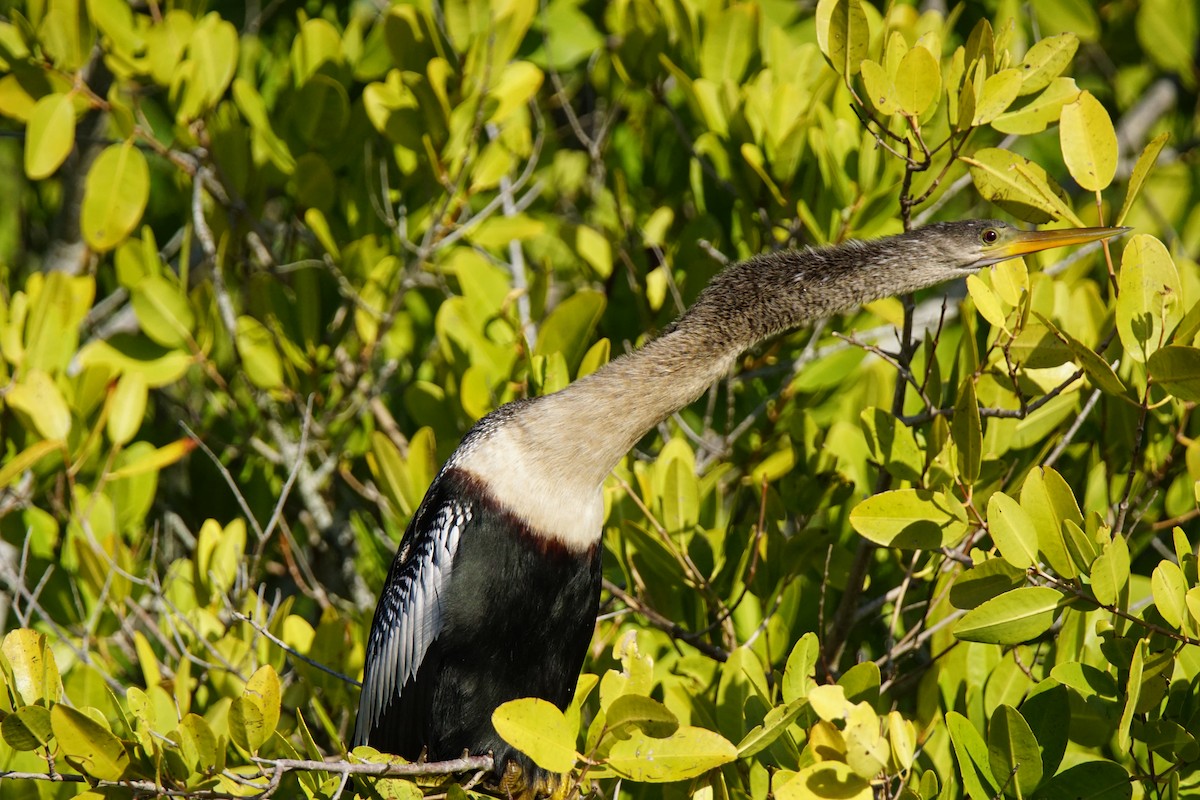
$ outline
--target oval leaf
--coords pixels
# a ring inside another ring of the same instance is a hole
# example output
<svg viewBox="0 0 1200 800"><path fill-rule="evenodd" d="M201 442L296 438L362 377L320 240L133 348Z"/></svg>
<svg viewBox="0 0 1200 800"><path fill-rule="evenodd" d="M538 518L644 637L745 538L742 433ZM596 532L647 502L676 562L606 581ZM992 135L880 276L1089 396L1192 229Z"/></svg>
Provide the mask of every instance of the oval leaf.
<svg viewBox="0 0 1200 800"><path fill-rule="evenodd" d="M954 634L959 639L990 644L1013 645L1029 641L1047 631L1053 624L1056 610L1064 597L1062 593L1049 587L1023 587L1006 593L985 602L965 615L955 627Z"/></svg>
<svg viewBox="0 0 1200 800"><path fill-rule="evenodd" d="M90 717L59 702L50 709L50 716L53 732L65 757L82 771L99 780L118 781L123 777L130 760L123 744L112 732Z"/></svg>
<svg viewBox="0 0 1200 800"><path fill-rule="evenodd" d="M652 738L640 732L634 733L631 738L614 744L607 763L616 772L632 780L654 783L684 780L696 777L710 770L735 760L738 754L737 747L719 734L702 728L684 726L667 738Z"/></svg>
<svg viewBox="0 0 1200 800"><path fill-rule="evenodd" d="M943 493L913 489L902 489L880 493L868 498L855 507L850 516L851 524L860 535L878 544L890 547L932 549L956 544L967 531L966 511L954 497Z"/></svg>
<svg viewBox="0 0 1200 800"><path fill-rule="evenodd" d="M565 715L551 702L538 698L523 698L504 703L492 713L492 722L498 734L507 742L527 755L540 767L554 773L565 773L574 766L578 758L574 746L576 732L568 725Z"/></svg>
<svg viewBox="0 0 1200 800"><path fill-rule="evenodd" d="M1118 157L1118 146L1116 134L1109 114L1090 92L1084 90L1076 101L1063 107L1060 122L1060 141L1063 158L1072 176L1082 188L1091 191L1101 191L1111 183L1115 173Z"/></svg>
<svg viewBox="0 0 1200 800"><path fill-rule="evenodd" d="M120 244L134 229L141 220L149 195L149 169L145 158L131 141L109 146L96 159L86 179L80 224L85 240L96 251L108 251Z"/></svg>
<svg viewBox="0 0 1200 800"><path fill-rule="evenodd" d="M1037 532L1032 520L1028 514L1017 501L1001 492L996 492L989 499L987 509L988 529L997 548L1008 563L1021 570L1027 569L1037 562Z"/></svg>
<svg viewBox="0 0 1200 800"><path fill-rule="evenodd" d="M61 93L52 93L43 97L33 106L26 130L26 143L24 155L24 167L29 180L42 180L55 172L71 152L75 138L75 113L69 95Z"/></svg>

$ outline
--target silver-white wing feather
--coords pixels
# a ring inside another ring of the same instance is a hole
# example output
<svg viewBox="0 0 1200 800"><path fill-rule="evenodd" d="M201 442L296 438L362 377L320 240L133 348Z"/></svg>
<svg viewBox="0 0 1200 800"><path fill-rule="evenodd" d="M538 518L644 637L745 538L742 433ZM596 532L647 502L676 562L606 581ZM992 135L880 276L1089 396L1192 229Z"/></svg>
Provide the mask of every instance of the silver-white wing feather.
<svg viewBox="0 0 1200 800"><path fill-rule="evenodd" d="M441 631L443 615L442 599L461 534L473 516L468 506L452 500L440 506L430 526L417 534L398 580L387 585L379 601L377 624L373 625L367 644L366 663L360 708L353 739L354 746L365 743L368 735L390 705L398 699L406 683L415 677L431 644Z"/></svg>

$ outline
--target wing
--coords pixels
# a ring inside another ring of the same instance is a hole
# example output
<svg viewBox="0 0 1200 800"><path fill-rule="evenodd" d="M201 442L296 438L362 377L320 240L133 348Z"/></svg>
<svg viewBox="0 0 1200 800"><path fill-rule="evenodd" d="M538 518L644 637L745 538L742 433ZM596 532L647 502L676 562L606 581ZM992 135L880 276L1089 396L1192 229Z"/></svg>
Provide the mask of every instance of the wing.
<svg viewBox="0 0 1200 800"><path fill-rule="evenodd" d="M378 602L367 644L364 676L358 716L352 746L381 743L371 742L372 734L399 699L405 688L416 676L432 644L441 632L443 621L443 599L460 536L473 517L470 507L452 497L443 497L441 502L419 510L405 536Z"/></svg>

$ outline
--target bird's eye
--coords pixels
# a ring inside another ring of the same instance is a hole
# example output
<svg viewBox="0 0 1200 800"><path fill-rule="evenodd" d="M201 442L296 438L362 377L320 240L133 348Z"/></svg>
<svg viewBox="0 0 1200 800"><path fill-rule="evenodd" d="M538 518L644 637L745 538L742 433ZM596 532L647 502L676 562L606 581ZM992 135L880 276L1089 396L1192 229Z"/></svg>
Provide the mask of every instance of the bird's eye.
<svg viewBox="0 0 1200 800"><path fill-rule="evenodd" d="M986 228L981 232L980 237L983 243L988 244L994 244L1000 237L999 231L994 228Z"/></svg>

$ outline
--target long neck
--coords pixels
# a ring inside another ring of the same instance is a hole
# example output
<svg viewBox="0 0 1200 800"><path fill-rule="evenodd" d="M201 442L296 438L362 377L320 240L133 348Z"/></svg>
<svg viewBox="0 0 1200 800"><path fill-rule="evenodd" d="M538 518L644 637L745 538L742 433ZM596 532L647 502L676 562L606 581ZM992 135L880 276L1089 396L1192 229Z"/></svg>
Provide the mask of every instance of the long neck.
<svg viewBox="0 0 1200 800"><path fill-rule="evenodd" d="M531 404L528 411L537 418L537 438L544 441L543 457L560 462L565 475L573 472L586 482L598 485L630 448L652 427L694 400L729 370L739 354L759 342L809 320L833 314L878 298L921 288L948 277L945 271L921 268L908 239L889 238L867 242L851 242L835 248L766 254L731 266L717 276L688 311L664 335L559 392Z"/></svg>

